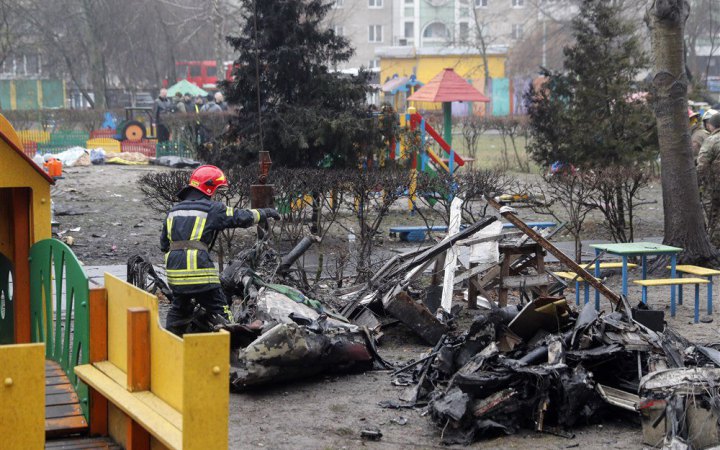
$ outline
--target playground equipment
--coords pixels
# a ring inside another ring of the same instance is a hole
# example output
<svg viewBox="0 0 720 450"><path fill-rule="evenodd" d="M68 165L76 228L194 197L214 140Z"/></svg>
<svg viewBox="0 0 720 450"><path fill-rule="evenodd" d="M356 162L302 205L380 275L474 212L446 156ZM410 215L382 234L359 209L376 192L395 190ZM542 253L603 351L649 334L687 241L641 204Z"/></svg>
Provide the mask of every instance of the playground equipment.
<svg viewBox="0 0 720 450"><path fill-rule="evenodd" d="M0 433L4 436L1 448L42 448L46 439L60 439L67 436L110 436L126 448L169 448L174 449L227 448L229 381L229 335L222 333L191 335L180 339L162 329L158 323L157 298L107 275L105 289L90 290L87 274L68 246L50 237L50 186L54 181L22 151L20 139L8 122L0 114L0 157L5 171L0 181L0 377L3 381L0 387ZM87 447L81 443L71 448L95 448L88 440Z"/></svg>
<svg viewBox="0 0 720 450"><path fill-rule="evenodd" d="M450 152L449 167L449 171L452 175L454 162L454 152L452 148L452 113L451 102L458 101L489 102L491 100L484 95L465 80L455 73L452 68L446 68L408 98L408 101L433 102L442 102L444 122L443 126L444 130L444 139L445 143L449 148L445 150Z"/></svg>

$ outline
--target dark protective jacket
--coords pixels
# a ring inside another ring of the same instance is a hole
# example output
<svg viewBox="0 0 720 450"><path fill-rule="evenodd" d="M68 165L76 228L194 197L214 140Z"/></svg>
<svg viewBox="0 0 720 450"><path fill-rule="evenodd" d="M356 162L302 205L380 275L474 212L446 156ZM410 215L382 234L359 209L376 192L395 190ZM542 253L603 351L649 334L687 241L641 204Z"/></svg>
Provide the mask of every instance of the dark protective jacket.
<svg viewBox="0 0 720 450"><path fill-rule="evenodd" d="M200 199L186 199L174 205L164 222L161 238L161 249L165 254L165 260L168 282L174 293L195 293L218 288L220 284L218 269L214 265L209 253L209 249L217 232L229 228L246 228L256 224L265 218L260 210L235 209L202 195Z"/></svg>

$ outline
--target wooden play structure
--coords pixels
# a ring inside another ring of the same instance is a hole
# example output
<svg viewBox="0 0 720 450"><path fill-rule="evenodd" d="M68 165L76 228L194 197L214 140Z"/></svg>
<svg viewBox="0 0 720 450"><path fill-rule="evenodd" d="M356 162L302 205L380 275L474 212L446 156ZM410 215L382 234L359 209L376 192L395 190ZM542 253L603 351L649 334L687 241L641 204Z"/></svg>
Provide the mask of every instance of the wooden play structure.
<svg viewBox="0 0 720 450"><path fill-rule="evenodd" d="M0 178L0 381L0 432L4 437L0 448L25 449L47 448L116 448L114 441L128 449L190 449L227 448L229 385L229 335L225 333L187 335L181 339L164 330L159 323L157 298L109 275L104 288L90 290L86 273L70 248L63 243L50 237L50 186L54 181L22 151L20 139L7 121L0 115L0 159L5 173Z"/></svg>

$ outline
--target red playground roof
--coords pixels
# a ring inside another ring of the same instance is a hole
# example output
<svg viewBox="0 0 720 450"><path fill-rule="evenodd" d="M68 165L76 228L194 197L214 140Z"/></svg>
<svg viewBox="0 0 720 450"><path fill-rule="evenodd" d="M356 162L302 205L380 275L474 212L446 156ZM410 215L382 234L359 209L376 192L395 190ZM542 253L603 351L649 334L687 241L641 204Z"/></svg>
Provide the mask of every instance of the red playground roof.
<svg viewBox="0 0 720 450"><path fill-rule="evenodd" d="M437 102L469 101L478 102L488 102L491 100L454 72L453 68L446 68L429 82L424 86L419 89L406 100L410 101Z"/></svg>

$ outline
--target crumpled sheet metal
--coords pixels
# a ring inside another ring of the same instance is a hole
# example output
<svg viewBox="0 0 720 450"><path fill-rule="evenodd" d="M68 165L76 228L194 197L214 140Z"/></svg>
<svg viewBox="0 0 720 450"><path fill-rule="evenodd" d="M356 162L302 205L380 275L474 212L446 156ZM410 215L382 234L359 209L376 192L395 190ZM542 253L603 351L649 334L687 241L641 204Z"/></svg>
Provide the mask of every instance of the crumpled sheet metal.
<svg viewBox="0 0 720 450"><path fill-rule="evenodd" d="M294 323L278 324L240 351L238 361L231 366L231 382L234 388L241 389L246 387L298 379L326 372L343 372L373 370L374 356L369 349L363 332L340 332L329 334L318 334Z"/></svg>
<svg viewBox="0 0 720 450"><path fill-rule="evenodd" d="M429 389L429 409L431 417L442 430L443 442L447 444L468 444L478 439L525 428L558 434L578 424L598 422L608 413L616 415L621 407L629 414L636 396L627 393L637 392L640 376L669 358L664 347L672 348L678 354L685 354L681 339L674 337L665 339L635 322L623 312L597 313L590 303L579 314L556 304L556 300L543 299L523 309L526 313L546 310L551 303L555 326L546 321L525 320L518 314L500 314L496 309L478 316L466 333L445 338L425 378L435 390ZM514 333L525 337L520 342L510 346L503 342L510 323L515 323Z"/></svg>

